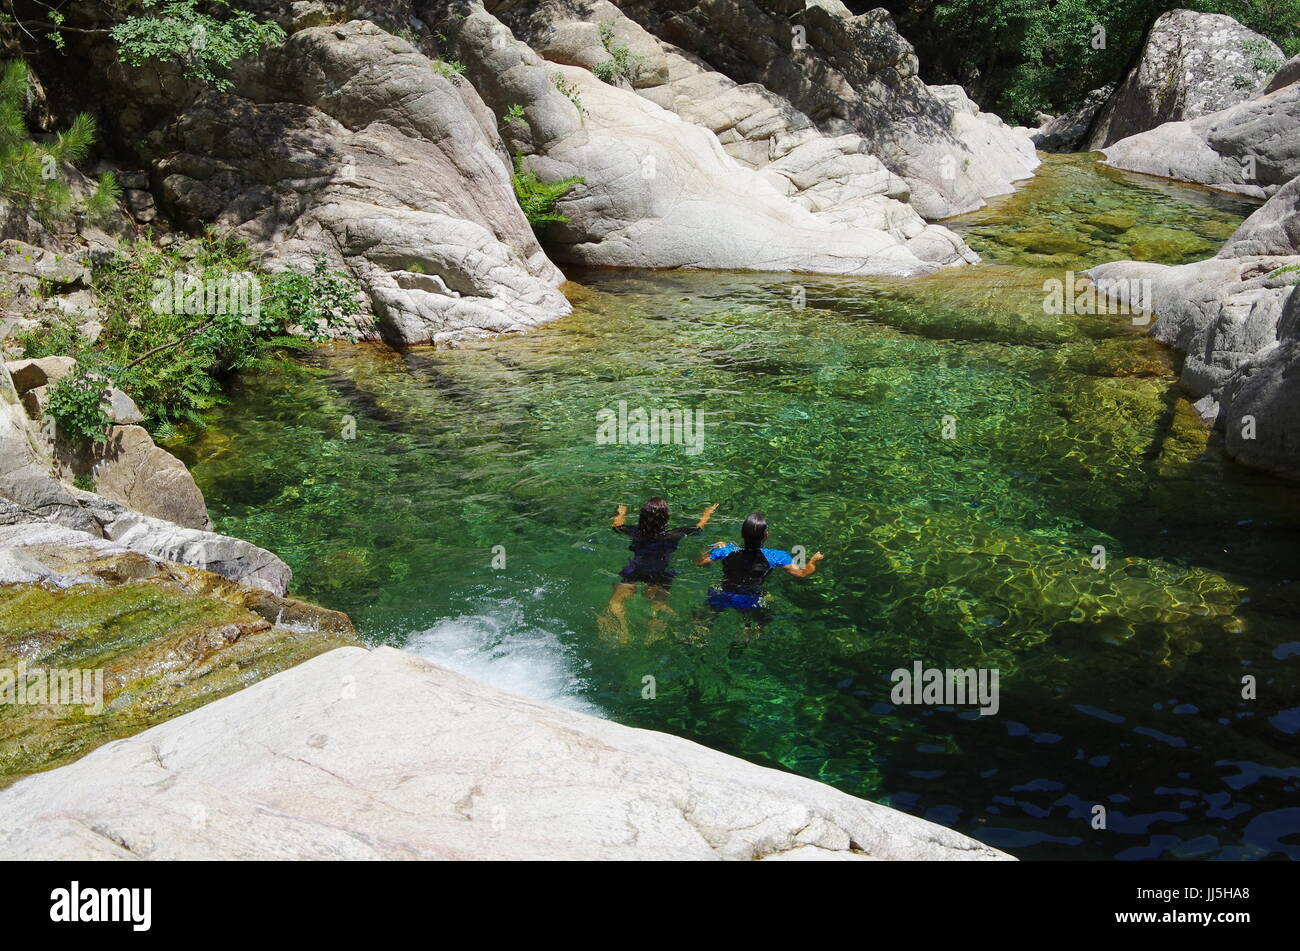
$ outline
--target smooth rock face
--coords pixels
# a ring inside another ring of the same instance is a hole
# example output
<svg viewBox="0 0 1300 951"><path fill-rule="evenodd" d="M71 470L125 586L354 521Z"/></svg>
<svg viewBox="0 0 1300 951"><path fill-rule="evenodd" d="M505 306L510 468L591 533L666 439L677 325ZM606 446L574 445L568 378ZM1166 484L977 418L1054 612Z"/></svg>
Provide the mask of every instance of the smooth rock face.
<svg viewBox="0 0 1300 951"><path fill-rule="evenodd" d="M1244 464L1273 471L1300 480L1300 334L1300 288L1295 288L1287 298L1276 329L1276 342L1266 346L1242 364L1224 386L1222 396L1224 432L1227 451Z"/></svg>
<svg viewBox="0 0 1300 951"><path fill-rule="evenodd" d="M10 857L154 859L757 859L765 858L1006 859L1006 855L949 829L852 797L816 782L750 764L675 737L628 727L516 698L394 649L339 648L135 736L102 747L68 766L24 779L0 793L0 843Z"/></svg>
<svg viewBox="0 0 1300 951"><path fill-rule="evenodd" d="M1255 255L1291 255L1300 251L1300 176L1282 188L1272 198L1246 219L1218 253L1219 258L1237 258Z"/></svg>
<svg viewBox="0 0 1300 951"><path fill-rule="evenodd" d="M491 116L468 83L440 75L409 43L361 20L341 25L301 30L244 76L236 95L207 94L184 112L169 133L181 147L157 163L166 203L180 218L230 226L264 255L267 266L309 268L316 253L351 271L360 282L383 336L392 343L411 344L526 329L568 313L571 308L557 288L564 278L543 253L513 195L508 161Z"/></svg>
<svg viewBox="0 0 1300 951"><path fill-rule="evenodd" d="M144 421L145 417L133 400L124 392L115 388L109 388L107 395L107 401L106 412L113 423L125 426L133 425Z"/></svg>
<svg viewBox="0 0 1300 951"><path fill-rule="evenodd" d="M919 274L934 270L887 231L827 221L777 190L770 179L733 159L710 130L689 122L630 90L604 83L584 68L549 64L490 15L477 10L450 27L470 78L493 107L503 114L511 103L523 104L532 154L527 162L545 182L580 176L584 179L556 208L571 220L551 226L548 233L554 253L561 260L596 266L729 269L847 274ZM557 82L570 88L579 106L557 87Z"/></svg>
<svg viewBox="0 0 1300 951"><path fill-rule="evenodd" d="M910 186L873 155L866 139L854 133L829 134L819 131L811 119L781 96L756 83L740 84L712 69L700 59L652 35L607 0L596 0L576 12L543 3L529 18L510 21L534 50L551 62L593 69L612 60L602 31L610 33L609 46L626 46L638 60L636 79L628 85L639 95L685 120L713 132L726 153L744 167L761 173L781 194L836 228L886 231L920 259L939 264L973 263L979 259L951 230L927 223L908 203ZM507 123L502 134L517 149L532 151L531 129L524 123ZM580 13L585 19L562 19Z"/></svg>
<svg viewBox="0 0 1300 951"><path fill-rule="evenodd" d="M155 444L147 431L137 425L114 425L109 431L106 443L86 448L69 467L76 473L93 472L94 487L97 494L145 515L170 522L182 527L208 531L212 526L203 496L189 471L180 460ZM69 460L69 453L64 449L62 460Z"/></svg>
<svg viewBox="0 0 1300 951"><path fill-rule="evenodd" d="M1264 90L1284 55L1276 45L1227 16L1180 9L1166 12L1153 23L1139 62L1108 101L1097 118L1088 141L1089 150L1102 149L1126 137L1150 130L1166 122L1192 120L1243 102Z"/></svg>
<svg viewBox="0 0 1300 951"><path fill-rule="evenodd" d="M686 50L738 83L758 83L784 98L828 134L856 133L869 143L869 151L909 184L913 209L931 221L978 208L989 196L1011 192L1014 181L1028 177L1039 163L1027 131L1010 128L995 116L981 113L963 94L957 102L940 87L927 87L917 74L915 50L897 33L887 11L878 8L854 17L842 3L789 0L694 0L668 4L652 0L620 0L620 8L658 38ZM549 0L547 7L580 8L577 0ZM508 18L507 2L489 4Z"/></svg>
<svg viewBox="0 0 1300 951"><path fill-rule="evenodd" d="M1185 181L1263 198L1275 193L1281 186L1300 175L1300 84L1294 84L1191 121L1168 122L1149 131L1125 138L1104 149L1107 164L1124 169Z"/></svg>
<svg viewBox="0 0 1300 951"><path fill-rule="evenodd" d="M13 361L6 364L18 396L40 387L54 384L72 372L76 366L76 359L64 356L52 356L42 358Z"/></svg>
<svg viewBox="0 0 1300 951"><path fill-rule="evenodd" d="M1266 93L1270 93L1289 85L1300 81L1300 55L1296 55L1286 62L1269 83L1265 90Z"/></svg>

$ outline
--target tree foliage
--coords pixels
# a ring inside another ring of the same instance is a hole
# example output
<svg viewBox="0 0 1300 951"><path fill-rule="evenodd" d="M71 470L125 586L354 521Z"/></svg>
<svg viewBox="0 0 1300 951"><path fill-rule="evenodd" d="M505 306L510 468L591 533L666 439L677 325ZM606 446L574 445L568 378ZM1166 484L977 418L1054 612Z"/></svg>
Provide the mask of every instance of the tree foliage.
<svg viewBox="0 0 1300 951"><path fill-rule="evenodd" d="M1289 57L1300 52L1300 0L960 0L913 0L887 5L896 10L902 34L917 46L923 73L928 82L960 82L987 108L994 108L1016 121L1031 123L1039 111L1059 113L1079 105L1090 90L1121 80L1135 60L1151 24L1163 13L1180 7L1202 12L1226 14L1277 43ZM852 4L858 9L876 5L864 0Z"/></svg>
<svg viewBox="0 0 1300 951"><path fill-rule="evenodd" d="M285 33L275 22L260 20L250 12L234 8L225 0L139 0L145 12L127 18L110 30L121 60L136 68L150 62L179 63L185 76L224 90L232 86L231 81L222 74L237 60L283 41Z"/></svg>
<svg viewBox="0 0 1300 951"><path fill-rule="evenodd" d="M41 37L57 51L67 52L71 37L105 35L111 39L122 62L133 67L168 63L177 65L185 77L225 90L233 85L226 74L234 62L284 40L285 34L280 25L233 6L229 0L104 0L92 9L63 0L27 0L21 4L14 0L0 14L0 26L11 49L20 48L25 56L36 52L27 45Z"/></svg>
<svg viewBox="0 0 1300 951"><path fill-rule="evenodd" d="M102 173L95 188L80 207L75 203L65 166L83 161L88 155L96 134L94 118L86 113L78 114L67 129L57 134L51 143L38 143L32 139L23 116L30 83L27 67L21 60L13 60L0 67L0 196L48 222L65 219L74 211L81 211L94 220L104 217L116 206L122 192L112 173Z"/></svg>

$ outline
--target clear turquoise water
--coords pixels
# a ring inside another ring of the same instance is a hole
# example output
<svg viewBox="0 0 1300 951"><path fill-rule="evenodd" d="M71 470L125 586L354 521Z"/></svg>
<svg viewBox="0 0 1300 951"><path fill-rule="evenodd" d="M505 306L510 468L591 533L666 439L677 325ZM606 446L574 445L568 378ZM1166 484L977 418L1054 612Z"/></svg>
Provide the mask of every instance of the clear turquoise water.
<svg viewBox="0 0 1300 951"><path fill-rule="evenodd" d="M599 272L571 275L575 314L533 333L443 350L388 351L344 344L318 350L292 370L240 378L205 432L174 448L193 468L220 529L275 550L294 567L296 594L348 612L368 640L403 646L514 691L682 736L940 821L1026 858L1299 858L1300 585L1293 583L1300 532L1296 489L1227 462L1174 389L1173 358L1121 317L1044 315L1042 279L1132 250L1132 236L1077 224L1083 213L1125 212L1164 233L1166 261L1230 229L1250 206L1206 192L1110 173L1073 158L1054 161L1031 187L957 223L989 263L909 283L766 275ZM767 513L774 546L825 551L823 570L807 581L773 579L774 619L747 643L734 614L712 619L700 606L714 573L689 561L714 539L732 538L749 510ZM666 496L683 524L711 501L722 505L706 535L683 545L668 615L652 618L644 598L631 601L627 636L603 614L626 549L607 525L617 502L634 507L653 493ZM891 704L889 672L919 660L932 667L997 667L1001 711ZM632 407L702 409L706 420L704 449L597 444L597 414L625 399ZM1025 250L1048 220L1079 226L1068 256ZM1258 677L1259 700L1240 698L1242 673ZM1093 804L1107 806L1108 830L1090 828ZM1109 553L1104 571L1089 565L1095 545ZM790 306L795 285L805 289L806 309ZM956 438L943 439L943 417L955 420Z"/></svg>

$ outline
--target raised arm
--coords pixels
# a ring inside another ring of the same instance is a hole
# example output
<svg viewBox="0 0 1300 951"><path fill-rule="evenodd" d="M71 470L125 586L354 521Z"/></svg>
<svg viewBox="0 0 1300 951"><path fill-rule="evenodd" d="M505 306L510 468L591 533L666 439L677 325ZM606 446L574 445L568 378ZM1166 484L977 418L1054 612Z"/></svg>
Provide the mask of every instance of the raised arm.
<svg viewBox="0 0 1300 951"><path fill-rule="evenodd" d="M616 529L624 525L626 521L627 505L619 504L617 508L617 513L612 522L612 527Z"/></svg>
<svg viewBox="0 0 1300 951"><path fill-rule="evenodd" d="M702 529L706 527L719 505L718 503L714 503L705 509L701 515L697 523L697 528Z"/></svg>
<svg viewBox="0 0 1300 951"><path fill-rule="evenodd" d="M698 566L707 566L711 560L710 555L711 551L721 548L726 547L727 543L724 541L717 541L710 548L704 551L695 563Z"/></svg>
<svg viewBox="0 0 1300 951"><path fill-rule="evenodd" d="M794 577L803 579L808 577L815 573L817 563L825 557L821 552L816 552L808 561L805 567L801 568L795 564L785 565L785 571Z"/></svg>

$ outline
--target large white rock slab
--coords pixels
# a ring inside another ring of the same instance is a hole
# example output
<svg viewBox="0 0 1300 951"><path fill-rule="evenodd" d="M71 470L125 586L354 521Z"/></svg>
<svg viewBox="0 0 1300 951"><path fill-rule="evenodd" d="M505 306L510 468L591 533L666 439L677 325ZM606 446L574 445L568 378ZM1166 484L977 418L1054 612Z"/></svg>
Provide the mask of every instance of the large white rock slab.
<svg viewBox="0 0 1300 951"><path fill-rule="evenodd" d="M682 739L525 701L393 649L339 648L133 737L105 745L68 766L27 778L0 793L0 844L9 858L76 859L761 859L765 858L1006 859L1007 855L941 826L844 794L818 782L757 766Z"/></svg>
<svg viewBox="0 0 1300 951"><path fill-rule="evenodd" d="M702 59L654 36L607 0L597 0L580 6L538 4L527 19L511 18L520 37L548 61L592 69L612 59L607 47L625 45L638 59L638 73L630 89L688 122L712 131L728 154L742 166L760 172L782 195L838 228L885 231L924 261L941 264L975 263L979 258L949 229L928 223L907 203L911 187L871 153L871 144L857 133L827 134L818 130L812 120L782 96L756 82L740 84L710 67ZM511 122L503 132L507 139L524 127Z"/></svg>
<svg viewBox="0 0 1300 951"><path fill-rule="evenodd" d="M605 83L584 68L547 62L492 16L477 8L450 27L467 68L466 74L490 105L503 115L512 103L523 106L526 129L511 132L528 155L528 165L547 183L578 176L584 180L555 207L570 220L548 228L549 247L556 259L590 266L723 269L848 274L916 275L936 270L936 264L922 260L904 243L906 238L860 216L853 220L827 220L774 184L772 178L728 154L716 133L626 88ZM948 260L961 257L950 242ZM925 229L916 219L916 235Z"/></svg>

